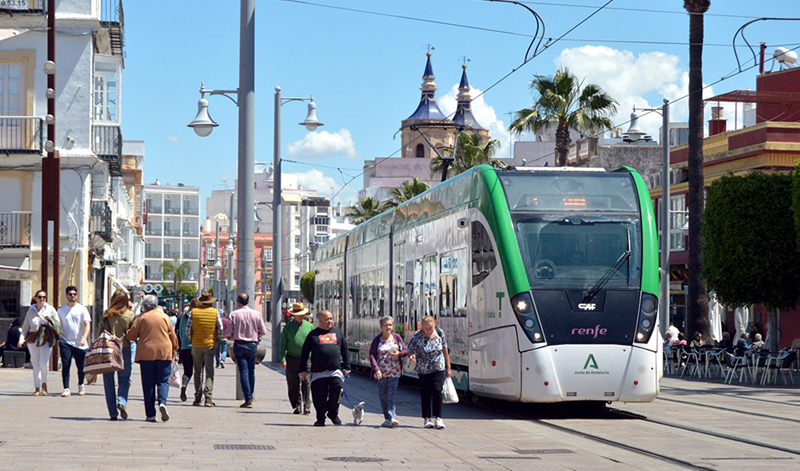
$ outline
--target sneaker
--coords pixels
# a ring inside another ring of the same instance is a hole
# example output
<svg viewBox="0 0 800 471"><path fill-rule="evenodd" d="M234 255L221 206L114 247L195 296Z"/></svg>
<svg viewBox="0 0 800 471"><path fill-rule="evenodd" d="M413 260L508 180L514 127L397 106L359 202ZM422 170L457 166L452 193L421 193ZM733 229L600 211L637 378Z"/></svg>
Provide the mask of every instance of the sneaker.
<svg viewBox="0 0 800 471"><path fill-rule="evenodd" d="M118 403L117 408L122 419L127 419L128 415L126 407L124 404Z"/></svg>
<svg viewBox="0 0 800 471"><path fill-rule="evenodd" d="M392 421L390 419L386 419L381 425L381 426L386 428L390 428L391 426Z"/></svg>
<svg viewBox="0 0 800 471"><path fill-rule="evenodd" d="M432 420L429 418L425 418L424 421L424 428L434 428L434 424Z"/></svg>
<svg viewBox="0 0 800 471"><path fill-rule="evenodd" d="M324 427L325 425L325 421L326 420L322 419L314 422L313 426L318 427Z"/></svg>
<svg viewBox="0 0 800 471"><path fill-rule="evenodd" d="M225 369L225 364L223 363L221 363L220 366L221 369Z"/></svg>
<svg viewBox="0 0 800 471"><path fill-rule="evenodd" d="M25 369L32 369L32 364L29 362L25 362L27 363L23 363L25 364L23 365Z"/></svg>
<svg viewBox="0 0 800 471"><path fill-rule="evenodd" d="M245 401L244 403L240 405L240 408L246 408L251 409L252 407L252 401Z"/></svg>
<svg viewBox="0 0 800 471"><path fill-rule="evenodd" d="M155 423L156 421L156 417L148 417L147 416L146 421L149 422Z"/></svg>
<svg viewBox="0 0 800 471"><path fill-rule="evenodd" d="M341 419L337 416L332 416L334 417L328 416L331 421L334 425L341 425L342 423Z"/></svg>
<svg viewBox="0 0 800 471"><path fill-rule="evenodd" d="M392 419L391 419L389 427L392 428L393 428L399 425L399 422L394 418Z"/></svg>
<svg viewBox="0 0 800 471"><path fill-rule="evenodd" d="M167 422L170 418L167 408L165 404L161 404L159 405L159 409L161 416L162 423L163 422Z"/></svg>
<svg viewBox="0 0 800 471"><path fill-rule="evenodd" d="M444 429L445 427L445 425L442 419L438 417L436 417L435 420L435 428L438 429Z"/></svg>
<svg viewBox="0 0 800 471"><path fill-rule="evenodd" d="M71 395L70 390L67 388L66 387L61 395L61 397L70 397Z"/></svg>
<svg viewBox="0 0 800 471"><path fill-rule="evenodd" d="M81 396L85 396L85 386L83 385L79 385L79 390L78 395Z"/></svg>

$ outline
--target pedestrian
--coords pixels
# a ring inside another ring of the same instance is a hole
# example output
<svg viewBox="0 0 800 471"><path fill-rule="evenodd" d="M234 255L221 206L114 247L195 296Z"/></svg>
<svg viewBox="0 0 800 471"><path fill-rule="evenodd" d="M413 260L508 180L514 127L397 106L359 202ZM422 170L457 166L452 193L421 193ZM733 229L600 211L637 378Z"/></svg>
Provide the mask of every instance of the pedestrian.
<svg viewBox="0 0 800 471"><path fill-rule="evenodd" d="M178 320L178 326L177 333L179 340L180 347L179 352L179 360L183 368L180 398L184 403L187 399L186 391L193 374L193 366L192 345L186 334L186 327L191 310L199 307L198 298L193 298L190 302L187 310L182 314Z"/></svg>
<svg viewBox="0 0 800 471"><path fill-rule="evenodd" d="M30 364L30 354L27 346L24 341L24 337L21 330L22 323L19 318L15 318L12 323L7 332L6 339L4 346L0 351L24 351L25 355L25 364Z"/></svg>
<svg viewBox="0 0 800 471"><path fill-rule="evenodd" d="M169 380L172 362L178 348L178 340L169 317L158 309L158 301L155 295L146 295L142 302L143 314L136 318L126 335L129 341L137 341L137 347L135 360L140 366L146 421L151 422L156 422L156 398L158 402L158 409L164 422L168 421L170 417L166 406L169 388Z"/></svg>
<svg viewBox="0 0 800 471"><path fill-rule="evenodd" d="M422 416L424 420L424 428L432 428L441 429L446 428L441 417L443 397L442 390L444 378L451 376L451 367L446 338L443 331L437 327L435 318L431 316L425 316L422 320L422 329L414 333L408 345L408 350L415 355L416 363L415 370L419 377Z"/></svg>
<svg viewBox="0 0 800 471"><path fill-rule="evenodd" d="M231 313L229 321L225 330L225 335L233 340L233 354L240 376L240 382L244 397L244 403L239 407L246 408L252 408L255 379L255 365L259 341L266 333L266 328L260 313L248 307L249 297L246 293L242 293L237 296L238 308Z"/></svg>
<svg viewBox="0 0 800 471"><path fill-rule="evenodd" d="M399 334L393 332L393 319L387 316L380 319L380 325L381 333L373 339L370 349L370 362L374 379L378 382L379 399L385 420L381 426L395 428L399 423L396 418L395 396L399 381L403 373L402 358L410 354Z"/></svg>
<svg viewBox="0 0 800 471"><path fill-rule="evenodd" d="M224 334L215 348L215 355L216 367L224 369L225 367L225 361L227 356L228 344L228 340ZM222 324L223 332L227 332L227 326L229 322L228 314L221 310L220 312L220 316Z"/></svg>
<svg viewBox="0 0 800 471"><path fill-rule="evenodd" d="M131 341L126 336L134 321L135 315L129 308L129 298L126 292L118 289L112 296L109 308L105 312L98 328L99 332L107 331L122 340L123 370L116 372L116 378L119 384L115 386L115 376L114 372L103 374L103 384L107 408L111 420L116 420L120 416L124 419L128 419L127 404L127 399L132 382L131 377L133 365L133 350Z"/></svg>
<svg viewBox="0 0 800 471"><path fill-rule="evenodd" d="M53 344L44 339L46 326L50 326L60 328L59 316L53 307L46 302L47 296L45 290L38 290L34 296L35 304L31 305L26 314L22 329L22 334L30 352L33 372L34 396L47 395L48 363Z"/></svg>
<svg viewBox="0 0 800 471"><path fill-rule="evenodd" d="M279 348L279 354L281 366L286 372L286 378L290 403L294 414L311 414L311 395L310 382L308 378L301 379L299 375L300 369L300 359L304 343L308 334L314 329L313 324L306 320L309 310L301 303L294 303L289 312L293 319L285 325L281 333Z"/></svg>
<svg viewBox="0 0 800 471"><path fill-rule="evenodd" d="M62 328L62 335L59 341L59 349L62 361L62 379L64 390L60 397L67 397L71 395L69 387L71 363L73 359L77 368L78 376L79 396L85 396L84 373L84 362L89 345L87 340L90 332L91 319L88 311L85 306L77 302L78 296L77 287L68 285L65 291L67 299L67 304L60 307L57 311Z"/></svg>
<svg viewBox="0 0 800 471"><path fill-rule="evenodd" d="M310 332L306 338L301 352L299 376L303 379L310 376L312 397L317 419L313 426L324 426L326 415L334 425L341 425L341 420L338 415L340 398L343 390L344 380L350 373L350 365L347 344L344 334L338 329L333 326L333 315L330 311L324 310L317 313L318 327ZM310 357L311 364L310 374L307 365Z"/></svg>
<svg viewBox="0 0 800 471"><path fill-rule="evenodd" d="M222 337L223 333L221 318L217 309L211 306L216 300L209 291L203 291L198 301L199 306L188 313L186 332L187 339L192 345L192 351L194 371L195 400L192 405L200 406L204 395L206 401L202 404L206 407L214 407L213 396L214 370L214 360L215 347ZM205 372L205 386L202 378Z"/></svg>

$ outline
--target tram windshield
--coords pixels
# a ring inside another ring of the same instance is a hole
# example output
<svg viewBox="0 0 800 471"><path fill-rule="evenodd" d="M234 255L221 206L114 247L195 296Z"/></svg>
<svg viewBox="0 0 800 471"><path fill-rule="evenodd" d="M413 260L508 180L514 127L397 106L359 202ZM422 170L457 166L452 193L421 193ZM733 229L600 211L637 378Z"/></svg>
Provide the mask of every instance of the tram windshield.
<svg viewBox="0 0 800 471"><path fill-rule="evenodd" d="M554 172L538 174L513 173L501 177L510 206L513 223L531 287L535 289L574 289L591 290L598 287L609 289L639 288L641 276L641 225L635 188L629 174Z"/></svg>

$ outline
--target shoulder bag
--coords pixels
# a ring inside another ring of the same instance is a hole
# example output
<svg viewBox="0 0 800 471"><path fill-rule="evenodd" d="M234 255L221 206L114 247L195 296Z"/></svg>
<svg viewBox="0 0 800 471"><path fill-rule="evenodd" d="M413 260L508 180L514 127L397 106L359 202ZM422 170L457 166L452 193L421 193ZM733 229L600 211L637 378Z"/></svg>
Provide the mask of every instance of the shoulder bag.
<svg viewBox="0 0 800 471"><path fill-rule="evenodd" d="M122 352L122 341L113 334L105 329L92 344L90 349L86 355L85 360L84 372L97 375L124 370L124 362Z"/></svg>

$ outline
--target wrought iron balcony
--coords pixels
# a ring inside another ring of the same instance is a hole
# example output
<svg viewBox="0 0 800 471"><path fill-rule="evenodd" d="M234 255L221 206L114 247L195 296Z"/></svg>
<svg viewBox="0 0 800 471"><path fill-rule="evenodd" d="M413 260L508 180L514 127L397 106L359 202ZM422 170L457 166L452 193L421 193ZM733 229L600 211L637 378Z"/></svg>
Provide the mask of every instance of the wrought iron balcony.
<svg viewBox="0 0 800 471"><path fill-rule="evenodd" d="M122 176L122 146L123 140L119 124L110 124L94 123L92 126L92 150L99 158L107 163L109 167L110 176Z"/></svg>
<svg viewBox="0 0 800 471"><path fill-rule="evenodd" d="M195 251L184 251L183 254L183 259L189 259L193 260L195 259L199 259L199 253Z"/></svg>
<svg viewBox="0 0 800 471"><path fill-rule="evenodd" d="M124 56L124 13L122 0L102 0L101 9L101 18L100 25L105 28L108 34L108 40L111 54L117 56Z"/></svg>
<svg viewBox="0 0 800 471"><path fill-rule="evenodd" d="M43 149L43 118L35 117L11 116L4 116L0 118L0 152L7 155L14 154L41 154ZM1 5L4 0L0 0Z"/></svg>
<svg viewBox="0 0 800 471"><path fill-rule="evenodd" d="M31 242L31 222L32 212L0 212L0 248L30 248Z"/></svg>
<svg viewBox="0 0 800 471"><path fill-rule="evenodd" d="M90 224L90 229L93 234L98 235L108 242L113 241L113 231L112 212L107 202L103 201L93 201L92 204Z"/></svg>

